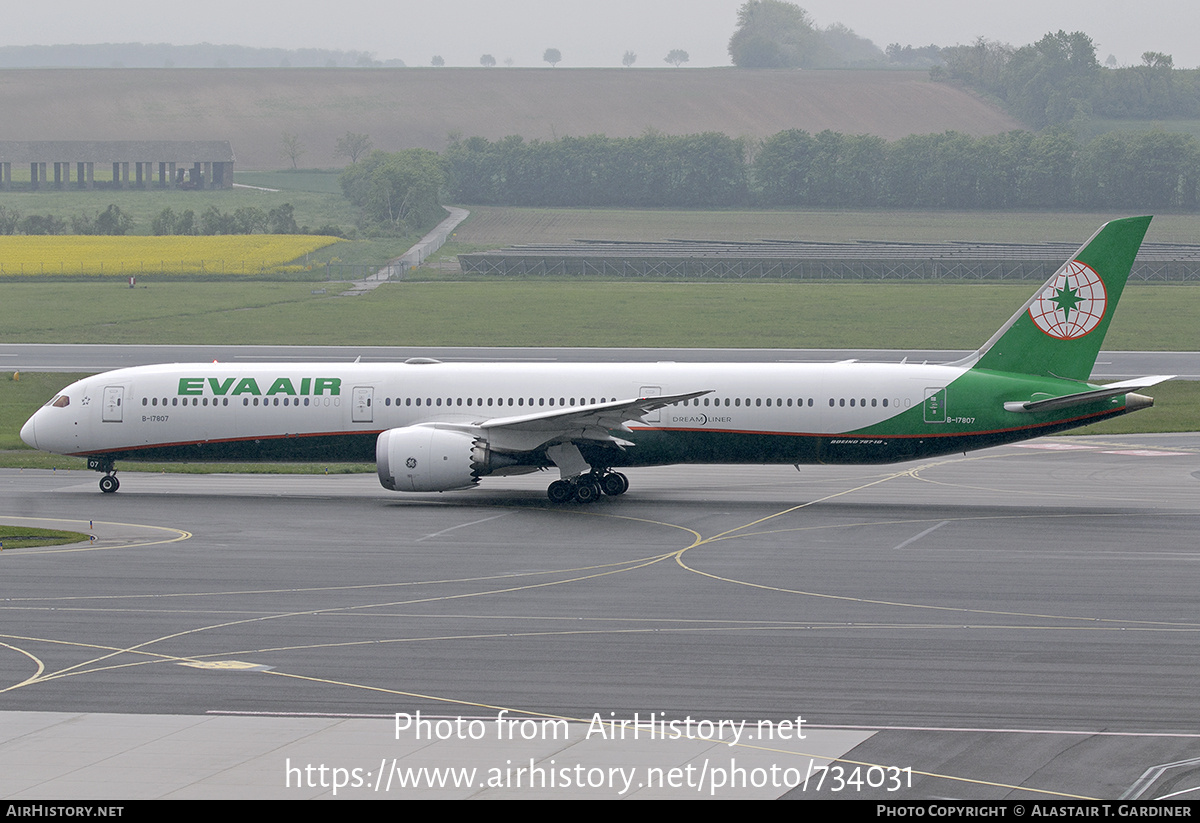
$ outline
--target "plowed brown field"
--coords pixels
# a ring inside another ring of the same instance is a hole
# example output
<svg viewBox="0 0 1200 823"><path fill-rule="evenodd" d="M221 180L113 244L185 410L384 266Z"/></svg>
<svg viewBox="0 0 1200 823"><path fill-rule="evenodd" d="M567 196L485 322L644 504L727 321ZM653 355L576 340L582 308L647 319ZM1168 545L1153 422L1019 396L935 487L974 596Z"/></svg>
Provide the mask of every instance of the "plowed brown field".
<svg viewBox="0 0 1200 823"><path fill-rule="evenodd" d="M516 133L530 140L585 135L636 136L651 128L669 135L713 131L759 138L790 128L876 134L891 140L910 134L955 130L976 136L1021 128L1017 121L955 86L930 82L924 72L703 69L597 69L408 68L402 69L49 69L0 71L0 140L230 140L240 169L271 169L291 165L279 152L283 132L297 134L307 152L297 160L301 167L335 167L347 161L334 155L336 139L348 131L370 134L377 149L396 150L413 146L443 150L450 132L493 139Z"/></svg>

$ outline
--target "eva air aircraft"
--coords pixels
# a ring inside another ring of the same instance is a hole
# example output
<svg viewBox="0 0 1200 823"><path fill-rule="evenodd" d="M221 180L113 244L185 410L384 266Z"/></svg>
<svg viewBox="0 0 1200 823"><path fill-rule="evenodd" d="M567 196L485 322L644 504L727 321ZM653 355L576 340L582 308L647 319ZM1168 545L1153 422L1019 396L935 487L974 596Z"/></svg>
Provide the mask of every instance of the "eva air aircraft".
<svg viewBox="0 0 1200 823"><path fill-rule="evenodd" d="M400 364L174 364L123 369L90 377L68 386L31 417L20 433L25 443L50 452L88 457L104 492L117 491L116 460L376 460L381 485L395 491L428 492L470 488L485 478L557 468L560 476L547 487L550 500L587 502L628 490L622 468L684 463L715 464L890 463L1005 444L1054 433L1146 408L1153 400L1133 392L1170 378L1158 375L1099 386L1088 380L1150 217L1109 221L973 355L949 364L632 363L562 364L445 363L419 357Z"/></svg>

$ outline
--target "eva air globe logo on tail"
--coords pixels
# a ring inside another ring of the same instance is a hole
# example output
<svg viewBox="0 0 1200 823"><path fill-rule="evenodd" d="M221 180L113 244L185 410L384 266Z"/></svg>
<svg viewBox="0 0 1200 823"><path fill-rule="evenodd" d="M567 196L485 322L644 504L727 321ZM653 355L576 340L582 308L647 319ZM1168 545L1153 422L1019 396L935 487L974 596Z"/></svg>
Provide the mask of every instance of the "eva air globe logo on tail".
<svg viewBox="0 0 1200 823"><path fill-rule="evenodd" d="M1029 314L1034 323L1046 334L1057 339L1067 340L1079 338L1091 332L1104 316L1106 305L1106 292L1103 282L1093 269L1077 260L1071 260L1060 272L1052 284L1039 294L1029 309Z"/></svg>

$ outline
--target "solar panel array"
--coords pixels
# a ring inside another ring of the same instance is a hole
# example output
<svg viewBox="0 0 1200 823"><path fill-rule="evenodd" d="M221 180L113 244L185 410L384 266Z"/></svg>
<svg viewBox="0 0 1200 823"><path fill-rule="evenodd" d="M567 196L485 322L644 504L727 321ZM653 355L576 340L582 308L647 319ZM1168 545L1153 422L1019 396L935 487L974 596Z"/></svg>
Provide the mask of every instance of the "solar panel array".
<svg viewBox="0 0 1200 823"><path fill-rule="evenodd" d="M752 242L681 240L638 242L579 240L566 244L520 245L498 250L459 255L461 269L466 274L508 276L581 276L669 279L936 280L1045 280L1080 247L1078 242L1019 244L972 242L944 243L908 243L865 241L824 243L806 241L765 239ZM1200 280L1200 244L1145 243L1138 254L1131 278L1144 281L1177 282Z"/></svg>

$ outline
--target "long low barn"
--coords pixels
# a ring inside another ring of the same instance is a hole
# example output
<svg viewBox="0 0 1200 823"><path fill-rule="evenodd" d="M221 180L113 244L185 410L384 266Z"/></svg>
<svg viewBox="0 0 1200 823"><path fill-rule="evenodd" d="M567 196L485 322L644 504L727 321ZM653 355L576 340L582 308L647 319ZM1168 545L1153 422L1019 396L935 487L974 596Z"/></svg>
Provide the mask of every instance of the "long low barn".
<svg viewBox="0 0 1200 823"><path fill-rule="evenodd" d="M906 243L868 242L828 243L780 240L747 242L669 240L658 242L579 241L569 244L526 245L457 256L463 273L480 275L637 277L695 279L804 279L808 280L937 279L1046 280L1078 247L1077 243L1008 244L998 243ZM1130 278L1138 280L1173 282L1200 280L1200 244L1143 243Z"/></svg>
<svg viewBox="0 0 1200 823"><path fill-rule="evenodd" d="M193 188L212 189L232 187L235 157L229 141L0 141L0 190L13 188L12 165L29 165L31 189L75 187L85 189L95 188L95 164L112 165L112 187L117 188ZM75 165L75 177L72 181L71 167ZM157 167L157 183L154 176Z"/></svg>

